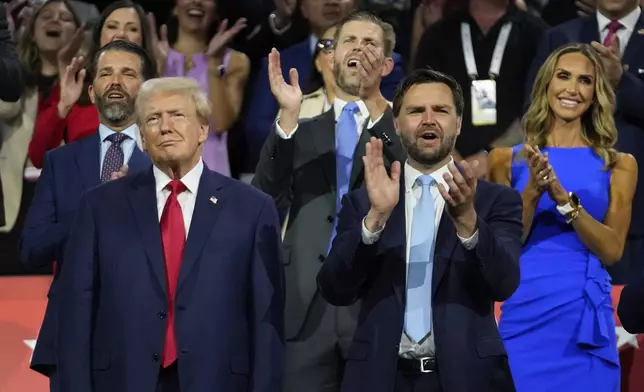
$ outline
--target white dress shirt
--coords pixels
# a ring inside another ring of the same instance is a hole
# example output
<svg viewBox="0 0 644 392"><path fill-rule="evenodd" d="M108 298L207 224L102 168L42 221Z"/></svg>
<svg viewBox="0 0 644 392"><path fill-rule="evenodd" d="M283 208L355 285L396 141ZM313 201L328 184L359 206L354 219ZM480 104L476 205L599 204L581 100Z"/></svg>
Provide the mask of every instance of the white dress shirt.
<svg viewBox="0 0 644 392"><path fill-rule="evenodd" d="M619 39L621 56L623 55L631 36L634 31L641 14L641 8L638 6L629 14L619 20L623 27L616 32ZM610 19L598 12L596 12L600 36L600 43L603 43L607 36L609 31L608 26L611 22L611 19Z"/></svg>
<svg viewBox="0 0 644 392"><path fill-rule="evenodd" d="M139 130L137 124L133 124L120 132L129 137L122 141L120 146L124 156L124 164L127 164L132 155L135 147L137 149L137 143ZM102 175L103 163L107 150L113 144L105 138L117 132L103 124L99 124L98 132L101 141L100 154L100 166L99 177Z"/></svg>
<svg viewBox="0 0 644 392"><path fill-rule="evenodd" d="M367 128L370 129L378 123L382 118L384 114L374 121L370 120L369 112L363 101L359 100L355 102L360 110L354 114L354 116L357 126L356 132L360 138L365 123L369 118L369 122ZM333 106L336 124L336 132L337 130L337 123L343 109L347 102L336 97L333 102ZM279 117L276 121L276 132L281 139L291 139L299 127L299 123L296 127L289 135L286 135L279 124Z"/></svg>
<svg viewBox="0 0 644 392"><path fill-rule="evenodd" d="M422 190L422 186L418 185L416 181L422 173L409 165L409 163L405 163L404 173L405 191L406 244L405 256L406 262L407 275L409 266L410 244L412 222L415 208L421 196ZM420 344L412 341L403 331L399 348L399 355L406 358L416 358L431 357L435 356L435 346L432 334ZM435 215L435 223L434 240L432 253L436 247L436 240L441 220L445 205L445 201L438 190L438 184L442 184L449 191L449 187L442 175L449 172L448 163L430 174L437 183L430 188L431 195L434 201ZM384 227L374 233L370 232L366 227L365 222L366 216L362 224L362 242L368 245L375 243L379 239ZM478 244L478 229L470 238L463 238L457 235L463 246L467 249L472 249ZM454 163L452 158L449 163ZM426 295L431 296L431 291Z"/></svg>
<svg viewBox="0 0 644 392"><path fill-rule="evenodd" d="M196 166L194 167L179 180L188 188L177 196L177 198L181 208L184 221L186 237L187 238L195 206L200 179L204 169L203 161L200 159ZM155 166L153 166L153 174L155 178L158 216L160 221L165 205L170 194L170 190L165 188L172 180L169 176Z"/></svg>

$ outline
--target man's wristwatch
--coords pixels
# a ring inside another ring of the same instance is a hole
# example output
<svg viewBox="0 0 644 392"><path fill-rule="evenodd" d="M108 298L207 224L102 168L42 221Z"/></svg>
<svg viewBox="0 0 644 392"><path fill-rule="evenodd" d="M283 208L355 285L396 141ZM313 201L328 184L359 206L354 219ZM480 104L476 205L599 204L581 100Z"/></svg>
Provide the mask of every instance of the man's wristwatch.
<svg viewBox="0 0 644 392"><path fill-rule="evenodd" d="M566 217L566 223L570 223L578 217L582 206L578 197L573 192L569 192L568 197L569 195L569 200L567 204L556 207L559 213Z"/></svg>

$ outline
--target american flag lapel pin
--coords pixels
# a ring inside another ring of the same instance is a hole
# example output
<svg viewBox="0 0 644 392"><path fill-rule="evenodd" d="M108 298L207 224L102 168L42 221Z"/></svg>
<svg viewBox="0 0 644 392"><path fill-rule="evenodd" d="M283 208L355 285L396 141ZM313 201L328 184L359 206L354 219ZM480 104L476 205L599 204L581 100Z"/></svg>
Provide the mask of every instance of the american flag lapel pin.
<svg viewBox="0 0 644 392"><path fill-rule="evenodd" d="M640 35L644 35L644 29L641 29L637 30L637 33Z"/></svg>
<svg viewBox="0 0 644 392"><path fill-rule="evenodd" d="M214 204L217 204L218 200L216 197L212 196L211 198L210 196L210 202Z"/></svg>

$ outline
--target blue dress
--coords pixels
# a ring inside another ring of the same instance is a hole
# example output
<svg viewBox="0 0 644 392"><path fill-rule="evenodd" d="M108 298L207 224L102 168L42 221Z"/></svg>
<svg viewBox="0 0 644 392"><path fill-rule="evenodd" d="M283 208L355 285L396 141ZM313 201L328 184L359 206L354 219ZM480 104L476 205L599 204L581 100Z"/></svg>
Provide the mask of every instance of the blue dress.
<svg viewBox="0 0 644 392"><path fill-rule="evenodd" d="M575 231L556 210L556 205L545 192L537 205L531 233L523 247L520 261L521 273L520 286L513 296L503 304L499 327L508 354L510 366L518 392L618 392L620 388L620 369L611 296L611 280L600 260L585 246ZM602 222L607 211L609 202L610 170L604 170L604 161L589 148L544 148L563 188L578 195L584 209L597 220ZM511 174L512 187L521 193L529 180L529 168L525 160L515 155L524 145L514 146Z"/></svg>

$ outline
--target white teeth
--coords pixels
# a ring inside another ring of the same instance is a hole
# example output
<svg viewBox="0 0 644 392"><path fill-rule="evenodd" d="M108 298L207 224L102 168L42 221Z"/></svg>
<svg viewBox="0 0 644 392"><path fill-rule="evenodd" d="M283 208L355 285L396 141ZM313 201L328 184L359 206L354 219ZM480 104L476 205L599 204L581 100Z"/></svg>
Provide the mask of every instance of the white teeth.
<svg viewBox="0 0 644 392"><path fill-rule="evenodd" d="M192 9L188 10L188 15L193 16L202 16L204 15L204 11L197 9Z"/></svg>
<svg viewBox="0 0 644 392"><path fill-rule="evenodd" d="M355 67L353 66L357 67L360 63L360 61L359 60L351 59L353 60L349 60L348 65L351 67Z"/></svg>
<svg viewBox="0 0 644 392"><path fill-rule="evenodd" d="M576 101L571 100L567 99L561 99L559 100L562 106L571 108L577 106L579 103Z"/></svg>

